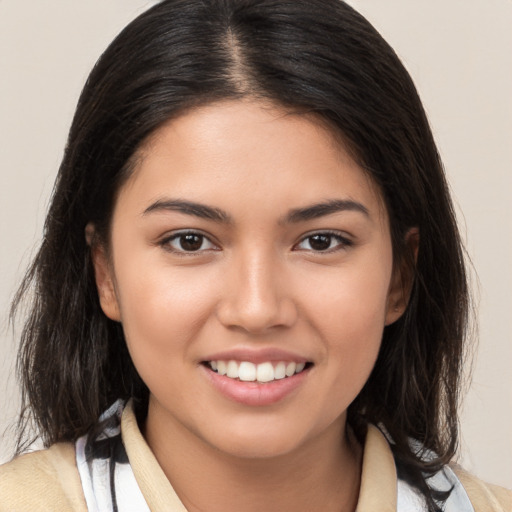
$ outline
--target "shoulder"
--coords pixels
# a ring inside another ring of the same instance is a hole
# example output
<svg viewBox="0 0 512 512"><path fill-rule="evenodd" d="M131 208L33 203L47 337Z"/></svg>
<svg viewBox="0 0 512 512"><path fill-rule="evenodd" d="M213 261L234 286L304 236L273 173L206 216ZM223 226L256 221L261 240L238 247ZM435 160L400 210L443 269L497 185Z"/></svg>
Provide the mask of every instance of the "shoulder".
<svg viewBox="0 0 512 512"><path fill-rule="evenodd" d="M450 467L460 481L466 492L476 512L484 511L495 512L512 512L512 491L502 487L485 482L472 475L456 464L451 464Z"/></svg>
<svg viewBox="0 0 512 512"><path fill-rule="evenodd" d="M444 466L437 472L433 474L425 475L425 482L434 494L448 494L443 509L446 512L512 512L512 491L505 488L487 483L470 474L457 464L451 463ZM391 443L388 436L375 426L371 426L368 431L367 440L365 447L365 457L370 456L367 449L372 447L381 454L388 452L388 457L394 459L394 466L397 478L397 512L409 512L413 510L426 510L426 505L424 497L412 483L408 469L394 456ZM382 463L378 468L377 474L382 476L384 467ZM369 443L373 439L379 440L381 444ZM414 448L418 443L412 439L411 444ZM426 462L431 455L427 454Z"/></svg>
<svg viewBox="0 0 512 512"><path fill-rule="evenodd" d="M31 511L86 511L87 509L75 460L75 451L73 443L58 443L48 449L22 455L10 462L0 466L0 512Z"/></svg>

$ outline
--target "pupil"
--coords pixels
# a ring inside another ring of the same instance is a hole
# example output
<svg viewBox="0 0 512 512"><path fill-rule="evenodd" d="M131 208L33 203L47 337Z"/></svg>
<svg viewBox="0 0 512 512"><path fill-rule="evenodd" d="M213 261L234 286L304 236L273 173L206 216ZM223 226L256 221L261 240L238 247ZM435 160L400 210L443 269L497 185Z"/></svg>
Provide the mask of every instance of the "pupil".
<svg viewBox="0 0 512 512"><path fill-rule="evenodd" d="M329 235L324 235L320 234L318 235L314 235L310 237L310 246L315 250L321 251L326 250L330 247L331 240L331 236Z"/></svg>
<svg viewBox="0 0 512 512"><path fill-rule="evenodd" d="M202 236L193 234L189 234L187 235L182 235L180 241L182 248L187 251L195 251L199 250L202 244Z"/></svg>

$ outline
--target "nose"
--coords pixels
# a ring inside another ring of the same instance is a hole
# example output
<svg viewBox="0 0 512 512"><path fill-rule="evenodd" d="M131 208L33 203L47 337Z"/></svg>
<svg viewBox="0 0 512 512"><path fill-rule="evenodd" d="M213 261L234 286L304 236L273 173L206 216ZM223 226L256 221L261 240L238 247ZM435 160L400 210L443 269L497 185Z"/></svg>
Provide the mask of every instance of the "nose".
<svg viewBox="0 0 512 512"><path fill-rule="evenodd" d="M233 260L226 275L225 286L217 310L218 319L225 327L239 329L252 334L261 334L276 328L291 327L297 319L297 310L295 302L288 291L289 287L286 277L286 273L282 271L278 262L272 255L252 254Z"/></svg>

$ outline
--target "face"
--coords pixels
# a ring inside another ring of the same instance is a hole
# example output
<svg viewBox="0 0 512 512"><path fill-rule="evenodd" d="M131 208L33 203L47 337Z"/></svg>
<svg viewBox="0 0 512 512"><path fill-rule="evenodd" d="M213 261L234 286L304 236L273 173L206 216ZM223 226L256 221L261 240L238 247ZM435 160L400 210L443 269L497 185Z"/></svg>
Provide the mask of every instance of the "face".
<svg viewBox="0 0 512 512"><path fill-rule="evenodd" d="M151 393L147 423L182 432L227 453L245 457L263 457L291 452L324 435L344 428L346 410L364 385L376 360L384 327L402 314L402 295L393 272L392 250L387 215L377 188L326 128L312 119L253 102L232 101L214 104L192 111L160 128L143 148L137 169L120 191L113 214L109 257L101 250L94 250L96 276L102 307L107 316L122 323L131 357Z"/></svg>

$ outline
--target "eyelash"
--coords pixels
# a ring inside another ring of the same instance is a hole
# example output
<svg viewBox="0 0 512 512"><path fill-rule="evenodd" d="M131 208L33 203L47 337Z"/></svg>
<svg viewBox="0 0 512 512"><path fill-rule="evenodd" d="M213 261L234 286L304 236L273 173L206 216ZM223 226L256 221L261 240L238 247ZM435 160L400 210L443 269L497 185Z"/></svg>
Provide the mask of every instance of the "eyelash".
<svg viewBox="0 0 512 512"><path fill-rule="evenodd" d="M161 240L158 244L165 249L174 254L181 256L187 256L199 254L211 250L219 250L214 242L211 241L209 237L201 232L189 230L176 233ZM294 248L310 239L310 248L311 246L311 239L316 236L322 236L331 238L330 243L334 238L338 242L335 247L330 247L325 250L301 249L305 251L311 251L317 254L330 254L353 246L353 242L349 239L338 232L329 230L315 232L308 234L300 239L298 243L294 245ZM176 249L170 244L187 236L201 237L201 246L196 250ZM201 248L205 241L208 241L214 248L202 249Z"/></svg>
<svg viewBox="0 0 512 512"><path fill-rule="evenodd" d="M330 254L342 250L346 249L353 246L353 241L339 233L341 232L326 230L328 231L321 231L315 232L308 234L301 239L299 243L294 246L295 247L300 244L309 239L309 240L316 236L324 236L338 241L338 244L334 247L323 250L303 249L306 250L311 250L317 254Z"/></svg>
<svg viewBox="0 0 512 512"><path fill-rule="evenodd" d="M218 250L216 244L210 240L210 238L201 232L191 230L187 231L182 231L174 234L170 236L166 237L159 242L159 245L168 251L174 254L181 256L186 256L200 254L207 250ZM203 249L199 248L198 250L189 251L182 249L176 249L170 244L174 241L179 240L187 236L193 236L201 238L201 247L206 240L215 248Z"/></svg>

